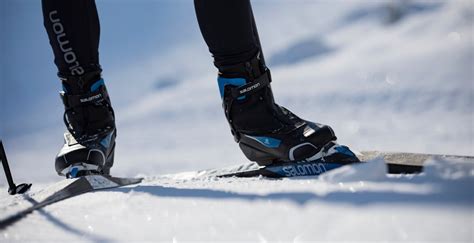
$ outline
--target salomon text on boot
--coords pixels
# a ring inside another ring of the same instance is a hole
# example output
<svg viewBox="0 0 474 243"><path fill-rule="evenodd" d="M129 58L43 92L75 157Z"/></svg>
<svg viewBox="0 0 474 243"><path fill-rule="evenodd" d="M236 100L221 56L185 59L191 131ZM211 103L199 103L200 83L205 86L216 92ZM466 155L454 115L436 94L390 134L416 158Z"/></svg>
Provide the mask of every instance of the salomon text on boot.
<svg viewBox="0 0 474 243"><path fill-rule="evenodd" d="M90 174L108 174L113 164L114 156L116 132L114 112L103 79L101 78L100 71L96 71L79 76L61 77L63 88L61 95L65 108L64 117L64 121L68 131L64 135L65 144L57 155L55 163L57 174L72 178Z"/></svg>
<svg viewBox="0 0 474 243"><path fill-rule="evenodd" d="M348 162L359 162L358 158L345 146L337 145L335 133L331 127L314 122L303 120L285 108L275 103L270 84L271 80L270 71L262 62L258 55L244 63L231 66L218 67L219 71L218 81L220 92L223 102L223 107L233 135L240 148L248 159L256 162L260 165L267 165L277 162L290 162L294 161L323 159L327 161Z"/></svg>

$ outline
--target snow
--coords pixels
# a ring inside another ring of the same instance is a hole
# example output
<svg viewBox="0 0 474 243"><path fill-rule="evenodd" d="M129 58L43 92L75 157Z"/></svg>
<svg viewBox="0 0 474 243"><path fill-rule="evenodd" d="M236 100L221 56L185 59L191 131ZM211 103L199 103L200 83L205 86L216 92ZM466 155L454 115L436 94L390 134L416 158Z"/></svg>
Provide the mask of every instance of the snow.
<svg viewBox="0 0 474 243"><path fill-rule="evenodd" d="M212 61L195 22L192 4L184 1L137 1L135 5L122 1L97 1L102 23L101 57L105 77L116 111L119 131L116 160L112 173L118 176L145 176L145 181L137 186L90 193L52 205L30 215L10 228L0 232L0 241L165 241L169 242L200 241L302 242L307 241L423 241L474 242L474 210L473 205L474 161L436 158L428 162L423 175L385 176L383 161L375 160L365 165L341 168L319 177L276 180L261 178L239 179L201 177L197 171L209 168L219 168L247 162L232 139L222 111ZM254 8L266 58L272 71L273 88L277 102L305 118L332 125L340 142L360 151L369 150L474 155L474 91L473 4L469 1L253 1ZM1 37L1 96L2 121L0 128L16 182L33 182L29 195L39 202L67 182L55 175L52 159L62 142L61 105L55 92L59 90L51 55L41 22L39 1L2 1L2 33L11 33ZM0 180L0 219L32 204L21 196L8 196L5 181ZM401 18L388 14L388 3L403 9ZM133 27L144 21L153 26L144 30ZM129 10L131 23L122 18L124 9ZM27 73L21 68L25 65L32 67ZM30 59L19 58L27 54L33 54Z"/></svg>
<svg viewBox="0 0 474 243"><path fill-rule="evenodd" d="M474 161L455 160L450 162L439 159L428 161L424 174L417 175L386 176L384 161L375 160L363 165L346 167L331 171L319 178L305 178L274 180L259 178L239 179L235 178L187 177L175 174L147 177L140 185L85 194L50 206L43 210L35 213L3 232L3 239L28 241L42 239L57 241L70 240L99 241L173 241L177 242L195 240L208 242L226 240L260 242L278 241L283 242L324 241L424 241L467 242L472 241L472 207L474 200L472 191L465 191L474 184ZM30 205L21 196L9 197L4 194L1 205L9 205L1 209L2 216ZM30 195L34 198L44 198L60 187L54 186L41 189L43 185L37 185ZM41 225L41 231L29 230Z"/></svg>

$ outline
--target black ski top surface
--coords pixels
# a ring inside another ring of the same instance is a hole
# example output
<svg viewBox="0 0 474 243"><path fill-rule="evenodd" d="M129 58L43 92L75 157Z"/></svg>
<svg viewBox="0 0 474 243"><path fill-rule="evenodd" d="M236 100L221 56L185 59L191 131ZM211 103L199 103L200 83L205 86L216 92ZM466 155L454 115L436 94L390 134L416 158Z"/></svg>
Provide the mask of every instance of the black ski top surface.
<svg viewBox="0 0 474 243"><path fill-rule="evenodd" d="M67 179L74 181L72 182L62 189L56 192L42 201L30 207L16 213L7 218L0 221L0 230L5 228L13 224L32 212L43 207L81 194L97 190L114 188L129 185L140 183L144 178L122 178L103 175L88 175L79 178L73 179Z"/></svg>
<svg viewBox="0 0 474 243"><path fill-rule="evenodd" d="M217 177L249 177L262 176L270 178L279 178L301 176L316 176L321 174L325 172L349 164L346 162L327 162L321 159L317 160L307 161L275 163L267 166L257 166L251 169L243 170L238 169L234 171L225 172L217 175ZM362 163L360 162L354 162L357 163Z"/></svg>
<svg viewBox="0 0 474 243"><path fill-rule="evenodd" d="M270 178L279 178L301 176L316 176L328 171L348 164L349 163L336 161L330 162L325 161L322 159L310 161L288 162L278 163L267 166L259 166L255 163L250 163L218 172L214 171L203 172L203 174L215 175L218 177L249 177L262 176ZM349 164L356 164L367 163L374 159L379 158L384 160L387 166L387 174L413 174L422 172L425 161L435 157L442 158L450 158L474 160L474 156L446 155L427 154L415 153L389 152L368 151L363 151L358 156L361 161Z"/></svg>

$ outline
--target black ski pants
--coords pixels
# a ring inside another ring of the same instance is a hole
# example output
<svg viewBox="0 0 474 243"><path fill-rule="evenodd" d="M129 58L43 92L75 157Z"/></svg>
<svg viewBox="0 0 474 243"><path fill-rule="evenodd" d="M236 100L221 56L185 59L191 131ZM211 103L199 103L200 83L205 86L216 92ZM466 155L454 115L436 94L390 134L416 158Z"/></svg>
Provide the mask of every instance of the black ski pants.
<svg viewBox="0 0 474 243"><path fill-rule="evenodd" d="M42 0L44 23L55 58L54 62L58 68L60 76L74 76L81 75L87 72L100 70L99 55L98 51L100 35L100 27L98 14L94 0ZM195 0L194 2L197 18L201 32L213 56L216 67L237 64L251 59L261 48L251 7L250 0Z"/></svg>

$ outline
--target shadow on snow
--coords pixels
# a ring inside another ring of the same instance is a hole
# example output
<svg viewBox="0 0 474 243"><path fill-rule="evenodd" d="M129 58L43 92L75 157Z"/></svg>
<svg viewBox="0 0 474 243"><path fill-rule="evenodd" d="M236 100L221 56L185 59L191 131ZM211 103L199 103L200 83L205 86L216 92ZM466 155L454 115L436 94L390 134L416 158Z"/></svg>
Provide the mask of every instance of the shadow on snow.
<svg viewBox="0 0 474 243"><path fill-rule="evenodd" d="M40 209L36 211L38 212L44 216L47 220L66 232L68 232L74 235L78 236L83 240L87 240L93 242L108 242L111 240L101 236L97 236L88 232L77 229L69 225L62 221L58 218L49 213L43 209ZM35 199L28 197L25 199L27 200L34 205L38 204L39 202L38 203Z"/></svg>
<svg viewBox="0 0 474 243"><path fill-rule="evenodd" d="M447 186L439 185L436 191L425 194L413 192L379 191L355 191L357 192L345 191L331 192L325 195L320 195L310 192L281 192L265 194L245 193L241 193L209 189L193 189L158 186L138 186L131 188L121 188L113 189L113 191L118 191L126 193L131 192L143 192L157 197L168 198L198 198L205 199L257 201L287 201L302 206L308 203L315 202L349 204L361 206L380 203L393 204L415 203L420 204L446 204L472 207L474 194L461 189L464 188L470 188L472 181L466 179L466 181L455 185Z"/></svg>

